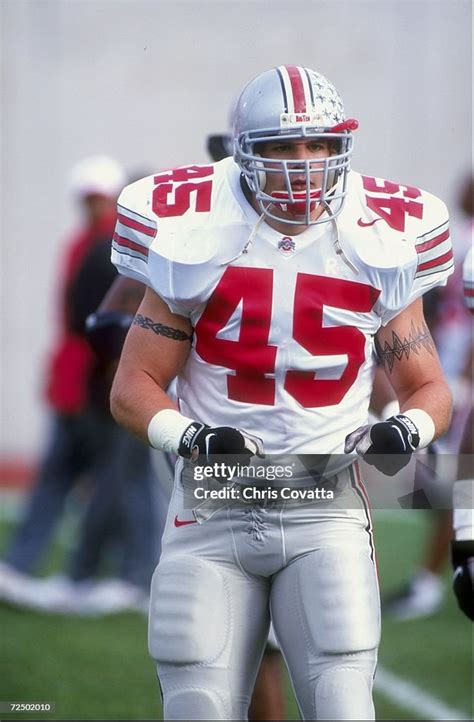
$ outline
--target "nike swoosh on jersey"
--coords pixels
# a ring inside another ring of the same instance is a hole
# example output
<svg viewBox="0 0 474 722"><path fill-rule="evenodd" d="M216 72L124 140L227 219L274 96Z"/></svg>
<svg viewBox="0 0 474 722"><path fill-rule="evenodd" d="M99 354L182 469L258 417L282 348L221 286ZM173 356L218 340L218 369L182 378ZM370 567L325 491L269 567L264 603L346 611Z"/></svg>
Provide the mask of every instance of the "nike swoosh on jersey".
<svg viewBox="0 0 474 722"><path fill-rule="evenodd" d="M376 222L384 219L378 218L369 222L364 222L362 218L359 218L357 222L360 227L366 227L371 226Z"/></svg>
<svg viewBox="0 0 474 722"><path fill-rule="evenodd" d="M174 519L174 523L175 527L179 527L196 523L198 522L195 520L180 520L178 519L178 515L176 515Z"/></svg>

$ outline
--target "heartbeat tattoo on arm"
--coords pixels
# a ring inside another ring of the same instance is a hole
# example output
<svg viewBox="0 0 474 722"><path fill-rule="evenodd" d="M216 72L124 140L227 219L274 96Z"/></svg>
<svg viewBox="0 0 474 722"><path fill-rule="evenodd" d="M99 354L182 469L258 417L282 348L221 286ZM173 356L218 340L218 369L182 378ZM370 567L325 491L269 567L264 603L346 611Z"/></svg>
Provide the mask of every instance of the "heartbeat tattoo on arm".
<svg viewBox="0 0 474 722"><path fill-rule="evenodd" d="M160 335L173 340L180 341L192 341L193 334L189 335L181 330L170 327L154 321L150 318L137 313L133 320L133 325L136 325L146 330L152 330L155 334Z"/></svg>
<svg viewBox="0 0 474 722"><path fill-rule="evenodd" d="M403 359L408 360L412 352L419 356L424 350L433 355L434 351L434 343L430 332L424 323L418 328L412 320L410 332L408 336L401 339L396 332L392 331L392 343L385 341L383 348L376 337L375 343L377 354L382 364L388 373L392 372L394 366L395 360L402 361Z"/></svg>

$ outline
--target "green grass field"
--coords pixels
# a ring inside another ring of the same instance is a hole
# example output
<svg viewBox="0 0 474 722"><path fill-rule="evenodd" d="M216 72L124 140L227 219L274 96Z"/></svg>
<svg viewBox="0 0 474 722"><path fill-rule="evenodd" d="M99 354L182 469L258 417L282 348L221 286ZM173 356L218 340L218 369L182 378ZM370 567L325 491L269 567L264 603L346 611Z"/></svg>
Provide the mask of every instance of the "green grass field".
<svg viewBox="0 0 474 722"><path fill-rule="evenodd" d="M96 619L84 619L42 615L0 606L2 666L0 700L32 702L48 701L56 704L54 713L3 714L2 719L142 720L161 718L158 686L152 661L148 657L146 645L146 619L138 614L125 614ZM449 588L443 609L429 619L400 623L385 619L379 659L383 669L410 683L445 705L460 712L465 720L472 717L472 625L460 614ZM381 590L386 591L405 581L420 555L428 526L428 512L401 511L375 517ZM399 695L375 692L377 719L417 720L425 718L411 698L401 691ZM300 718L288 683L288 719ZM62 556L57 545L47 564L48 570L54 569ZM3 521L0 529L4 544L10 525ZM450 573L447 568L446 578L448 586Z"/></svg>

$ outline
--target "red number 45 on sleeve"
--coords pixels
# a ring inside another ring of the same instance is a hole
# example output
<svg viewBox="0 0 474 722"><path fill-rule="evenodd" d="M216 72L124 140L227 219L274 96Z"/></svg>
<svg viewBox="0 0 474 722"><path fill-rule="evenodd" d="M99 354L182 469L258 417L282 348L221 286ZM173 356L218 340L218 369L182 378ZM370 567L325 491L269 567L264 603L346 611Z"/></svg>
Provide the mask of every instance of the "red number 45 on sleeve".
<svg viewBox="0 0 474 722"><path fill-rule="evenodd" d="M195 212L209 212L211 207L212 180L202 180L213 174L213 166L188 166L161 173L154 177L155 186L152 196L152 208L157 217L174 217L183 215L191 208L191 194L195 194Z"/></svg>
<svg viewBox="0 0 474 722"><path fill-rule="evenodd" d="M404 232L405 228L405 220L406 214L421 220L423 216L423 203L412 200L421 196L421 191L417 188L409 186L401 186L389 181L382 181L378 182L378 179L366 176L362 176L363 186L366 191L377 194L376 196L366 194L366 201L368 208L385 220L391 228L397 231ZM401 193L402 197L395 195Z"/></svg>

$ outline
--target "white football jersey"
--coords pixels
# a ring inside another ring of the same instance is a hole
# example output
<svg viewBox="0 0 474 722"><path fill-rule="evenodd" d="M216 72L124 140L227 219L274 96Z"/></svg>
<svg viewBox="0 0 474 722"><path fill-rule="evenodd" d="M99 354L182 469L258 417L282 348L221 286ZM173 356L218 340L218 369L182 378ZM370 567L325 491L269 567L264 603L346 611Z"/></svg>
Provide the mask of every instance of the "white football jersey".
<svg viewBox="0 0 474 722"><path fill-rule="evenodd" d="M125 188L118 201L119 218L113 242L112 260L120 272L146 283L162 297L173 312L190 318L194 328L192 348L185 368L176 381L181 413L213 426L230 425L262 437L268 453L342 454L345 436L366 421L375 365L374 334L410 303L435 285L443 284L454 268L446 207L441 200L421 190L350 172L345 206L337 220L313 226L296 236L284 235L272 229L251 206L242 191L239 168L230 157L212 165L180 168L142 179Z"/></svg>

